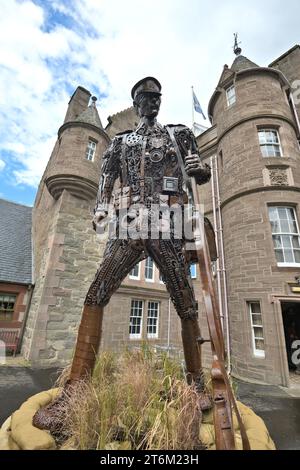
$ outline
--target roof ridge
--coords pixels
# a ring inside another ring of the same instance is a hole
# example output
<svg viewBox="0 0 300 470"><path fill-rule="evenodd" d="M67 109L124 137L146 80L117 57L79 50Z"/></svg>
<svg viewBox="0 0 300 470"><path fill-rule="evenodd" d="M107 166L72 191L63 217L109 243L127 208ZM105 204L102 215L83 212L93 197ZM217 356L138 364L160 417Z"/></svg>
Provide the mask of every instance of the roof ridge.
<svg viewBox="0 0 300 470"><path fill-rule="evenodd" d="M28 208L33 209L33 206L29 206L26 204L22 204L5 198L0 198L0 202L3 201L7 202L8 203L24 207Z"/></svg>
<svg viewBox="0 0 300 470"><path fill-rule="evenodd" d="M283 59L288 55L298 48L300 48L300 45L298 44L296 44L293 46L288 50L282 54L277 58L271 62L271 63L267 66L271 68L272 66L278 62Z"/></svg>

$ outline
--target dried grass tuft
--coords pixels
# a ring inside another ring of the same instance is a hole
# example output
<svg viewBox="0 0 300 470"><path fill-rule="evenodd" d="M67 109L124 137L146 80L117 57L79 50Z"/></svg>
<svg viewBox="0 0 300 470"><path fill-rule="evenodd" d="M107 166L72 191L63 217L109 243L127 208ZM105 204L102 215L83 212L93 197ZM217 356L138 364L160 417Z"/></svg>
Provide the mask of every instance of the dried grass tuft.
<svg viewBox="0 0 300 470"><path fill-rule="evenodd" d="M202 417L198 402L198 395L194 388L187 385L183 378L180 365L164 355L157 355L150 349L145 347L141 350L127 351L120 356L110 353L102 353L97 362L92 378L77 383L65 404L63 431L68 438L62 448L83 449L126 449L177 450L200 449L199 432ZM68 377L65 370L59 384L65 383Z"/></svg>

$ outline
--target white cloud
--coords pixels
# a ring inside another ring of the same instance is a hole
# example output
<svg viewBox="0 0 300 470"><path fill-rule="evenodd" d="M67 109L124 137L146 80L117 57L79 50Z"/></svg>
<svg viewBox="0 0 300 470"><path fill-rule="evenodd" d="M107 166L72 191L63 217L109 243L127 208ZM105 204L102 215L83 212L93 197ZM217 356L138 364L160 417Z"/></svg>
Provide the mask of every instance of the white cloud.
<svg viewBox="0 0 300 470"><path fill-rule="evenodd" d="M0 171L2 171L3 170L5 166L5 162L4 161L0 159Z"/></svg>
<svg viewBox="0 0 300 470"><path fill-rule="evenodd" d="M41 176L51 152L57 130L63 120L70 94L78 85L82 85L97 95L107 95L98 101L99 111L104 126L107 116L131 105L130 90L135 82L146 75L155 75L163 85L163 99L160 117L161 122L181 122L191 125L192 113L191 84L205 112L224 65L233 61L233 32L239 31L244 54L260 65L266 65L298 41L298 22L300 7L298 0L287 0L283 9L281 0L253 0L249 3L236 0L203 2L205 0L154 0L150 2L110 0L88 0L34 1L0 0L0 139L3 152L10 152L12 159L19 167L13 171L17 182L36 186ZM71 21L64 24L54 24L55 13L69 16Z"/></svg>

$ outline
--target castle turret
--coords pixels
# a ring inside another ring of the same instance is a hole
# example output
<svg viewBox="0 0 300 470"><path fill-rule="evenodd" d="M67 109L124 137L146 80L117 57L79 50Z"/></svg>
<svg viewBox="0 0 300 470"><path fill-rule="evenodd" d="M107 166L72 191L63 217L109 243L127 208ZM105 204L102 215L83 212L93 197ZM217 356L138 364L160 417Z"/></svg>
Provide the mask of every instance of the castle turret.
<svg viewBox="0 0 300 470"><path fill-rule="evenodd" d="M224 239L225 262L228 296L228 306L231 336L232 368L237 376L256 381L286 385L288 381L288 371L282 313L286 302L296 300L291 288L300 269L299 222L300 218L299 205L300 177L298 134L297 124L290 100L291 89L287 79L279 69L260 67L246 57L242 56L240 47L231 67L225 66L217 87L209 102L209 113L213 127L198 137L198 141L204 160L213 163L214 181L218 180L220 191L220 208L223 224L217 227ZM212 189L207 186L201 191L208 217L214 220ZM218 210L218 198L214 191L214 199Z"/></svg>
<svg viewBox="0 0 300 470"><path fill-rule="evenodd" d="M55 199L59 198L63 190L67 190L73 195L82 199L88 200L96 197L99 180L101 157L105 149L109 142L109 138L103 129L102 124L96 106L96 98L92 97L92 103L89 105L91 93L79 86L70 100L64 123L60 128L58 132L58 141L54 152L49 163L45 177L45 182L50 193Z"/></svg>

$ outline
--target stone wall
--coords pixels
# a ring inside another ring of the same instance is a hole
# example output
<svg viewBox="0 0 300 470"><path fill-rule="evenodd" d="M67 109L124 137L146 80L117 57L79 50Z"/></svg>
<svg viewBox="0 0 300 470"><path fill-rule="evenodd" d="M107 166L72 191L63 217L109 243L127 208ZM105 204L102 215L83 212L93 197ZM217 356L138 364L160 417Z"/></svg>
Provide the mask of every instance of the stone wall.
<svg viewBox="0 0 300 470"><path fill-rule="evenodd" d="M108 119L109 123L105 129L106 133L112 138L118 133L128 130L133 130L138 126L139 118L133 106L129 108L124 110L109 117Z"/></svg>
<svg viewBox="0 0 300 470"><path fill-rule="evenodd" d="M295 191L282 191L278 190L273 192L264 192L247 195L228 203L223 209L225 249L225 259L227 271L231 335L231 341L233 356L233 372L242 377L269 383L285 385L284 371L280 367L282 357L286 356L284 345L283 330L278 331L276 323L281 320L275 318L275 307L272 301L272 295L286 297L288 292L288 284L293 282L299 268L278 268L273 247L271 229L268 213L268 204L273 203L292 205L296 205L299 200L299 193ZM255 357L252 344L252 332L250 315L247 303L251 301L260 301L262 310L265 346L265 358ZM298 210L298 221L300 215Z"/></svg>
<svg viewBox="0 0 300 470"><path fill-rule="evenodd" d="M103 244L97 240L97 236L91 227L91 215L94 204L76 198L64 191L59 201L57 201L55 214L52 214L52 224L49 230L47 241L41 263L41 271L45 274L38 277L34 293L23 344L23 352L26 358L34 362L46 365L55 364L62 365L69 362L72 356L84 299L89 286L92 281L103 251Z"/></svg>
<svg viewBox="0 0 300 470"><path fill-rule="evenodd" d="M198 140L204 161L209 163L211 155L216 155L218 160L221 204L226 269L227 275L233 374L246 379L282 385L287 385L287 370L286 349L280 304L273 299L293 299L289 286L294 282L295 275L300 272L300 267L281 268L277 266L273 244L268 212L268 204L295 206L299 222L300 179L299 150L296 131L296 124L286 97L286 91L281 85L281 79L271 73L248 70L245 74L241 73L235 82L236 90L236 102L232 107L227 106L225 90L218 96L214 109L214 120L215 126L199 136ZM260 301L262 310L265 346L265 357L256 357L253 351L251 322L248 301ZM271 127L278 130L283 156L274 158L267 158L262 156L258 138L258 129ZM200 196L205 202L205 213L212 219L212 209L211 188L206 184L200 191ZM274 178L274 171L283 178Z"/></svg>
<svg viewBox="0 0 300 470"><path fill-rule="evenodd" d="M296 44L296 46L270 64L270 67L275 68L281 71L286 77L290 83L293 93L297 111L298 111L298 116L300 116L300 46Z"/></svg>

